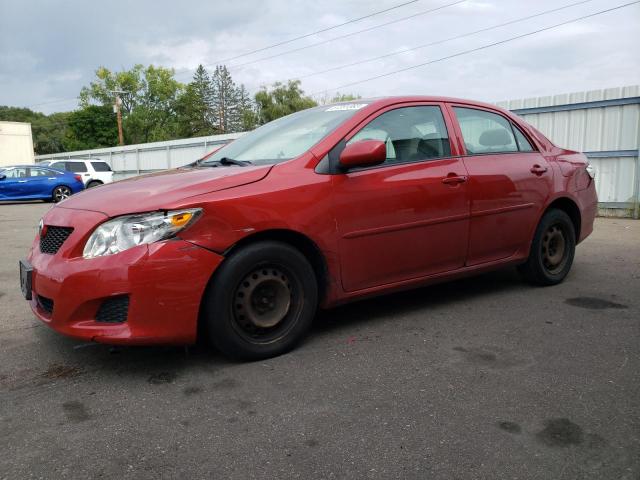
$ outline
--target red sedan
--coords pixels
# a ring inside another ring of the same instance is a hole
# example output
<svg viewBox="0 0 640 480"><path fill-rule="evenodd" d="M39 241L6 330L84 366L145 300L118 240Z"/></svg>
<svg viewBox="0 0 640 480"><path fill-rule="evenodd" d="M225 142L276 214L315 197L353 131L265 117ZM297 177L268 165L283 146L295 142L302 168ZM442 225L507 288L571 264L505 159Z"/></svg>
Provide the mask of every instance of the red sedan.
<svg viewBox="0 0 640 480"><path fill-rule="evenodd" d="M570 271L576 245L591 233L597 205L593 173L584 155L557 147L535 129L507 111L488 104L441 97L395 97L321 106L283 117L239 138L198 165L129 179L77 194L47 211L26 261L20 263L22 289L35 314L53 329L75 338L113 344L190 344L203 334L225 354L250 360L274 356L291 349L307 332L318 306L326 308L344 302L515 265L527 280L540 286L560 283Z"/></svg>

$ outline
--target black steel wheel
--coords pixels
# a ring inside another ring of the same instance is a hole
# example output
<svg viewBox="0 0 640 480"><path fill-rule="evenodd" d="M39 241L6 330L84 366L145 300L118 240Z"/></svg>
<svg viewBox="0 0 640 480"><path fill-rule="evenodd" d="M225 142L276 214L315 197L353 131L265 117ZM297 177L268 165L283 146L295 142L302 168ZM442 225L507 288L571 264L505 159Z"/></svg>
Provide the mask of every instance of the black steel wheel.
<svg viewBox="0 0 640 480"><path fill-rule="evenodd" d="M527 262L518 268L526 280L539 285L554 285L564 280L571 268L575 254L576 238L575 228L570 218L564 211L553 209L545 213L536 230Z"/></svg>
<svg viewBox="0 0 640 480"><path fill-rule="evenodd" d="M280 242L266 241L249 245L238 250L225 260L213 277L203 300L203 325L208 337L215 346L228 356L244 359L253 360L275 356L290 350L301 340L311 324L317 305L317 283L313 269L303 254L291 246Z"/></svg>
<svg viewBox="0 0 640 480"><path fill-rule="evenodd" d="M54 189L52 193L52 198L53 202L57 203L69 197L72 193L71 189L68 186L62 185L55 188Z"/></svg>

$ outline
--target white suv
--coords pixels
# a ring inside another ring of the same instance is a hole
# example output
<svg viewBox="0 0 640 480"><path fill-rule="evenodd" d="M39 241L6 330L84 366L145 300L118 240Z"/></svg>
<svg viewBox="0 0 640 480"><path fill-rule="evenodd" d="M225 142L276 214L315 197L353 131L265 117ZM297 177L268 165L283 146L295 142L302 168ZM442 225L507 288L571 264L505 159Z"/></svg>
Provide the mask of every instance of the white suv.
<svg viewBox="0 0 640 480"><path fill-rule="evenodd" d="M93 159L88 160L82 159L76 159L72 160L50 160L41 162L41 165L46 165L60 170L64 170L81 175L86 188L89 188L108 183L113 182L113 173L108 163L104 161Z"/></svg>

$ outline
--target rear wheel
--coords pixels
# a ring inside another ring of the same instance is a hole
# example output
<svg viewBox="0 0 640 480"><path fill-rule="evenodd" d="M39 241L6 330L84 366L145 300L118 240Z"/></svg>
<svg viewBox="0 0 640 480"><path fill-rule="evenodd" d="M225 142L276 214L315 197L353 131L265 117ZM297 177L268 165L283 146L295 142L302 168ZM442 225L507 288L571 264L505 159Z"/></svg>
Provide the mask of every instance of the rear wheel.
<svg viewBox="0 0 640 480"><path fill-rule="evenodd" d="M303 338L311 324L317 307L317 283L313 269L305 257L296 249L284 243L273 241L265 241L246 246L233 254L222 263L211 282L204 297L202 320L210 341L226 355L240 359L255 360L275 356L289 351Z"/></svg>
<svg viewBox="0 0 640 480"><path fill-rule="evenodd" d="M56 203L57 203L69 197L72 193L71 189L67 186L62 185L55 188L54 189L52 193L52 201Z"/></svg>
<svg viewBox="0 0 640 480"><path fill-rule="evenodd" d="M96 187L103 184L101 181L96 181L94 180L89 182L86 187L87 189L90 188Z"/></svg>
<svg viewBox="0 0 640 480"><path fill-rule="evenodd" d="M554 285L562 282L567 275L571 268L574 257L576 243L574 226L570 218L564 211L556 209L550 209L542 218L538 226L532 243L529 257L526 263L520 266L519 270L526 280L532 283L540 285Z"/></svg>

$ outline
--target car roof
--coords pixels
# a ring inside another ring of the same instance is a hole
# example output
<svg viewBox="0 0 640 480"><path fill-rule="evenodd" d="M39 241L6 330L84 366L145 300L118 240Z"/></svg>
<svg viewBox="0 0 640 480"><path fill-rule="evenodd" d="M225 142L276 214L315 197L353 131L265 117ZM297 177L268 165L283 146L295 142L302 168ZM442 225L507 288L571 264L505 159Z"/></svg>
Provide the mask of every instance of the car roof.
<svg viewBox="0 0 640 480"><path fill-rule="evenodd" d="M47 165L33 164L24 164L22 165L10 165L0 166L0 170L4 170L12 168L44 168L64 173L70 173L63 170L51 167Z"/></svg>
<svg viewBox="0 0 640 480"><path fill-rule="evenodd" d="M351 104L366 103L368 107L382 107L399 103L418 102L432 102L447 103L466 104L472 106L477 106L502 111L507 111L502 108L494 104L468 99L452 97L440 96L410 95L405 95L401 96L393 96L377 97L363 98L340 102L333 103L329 105Z"/></svg>

